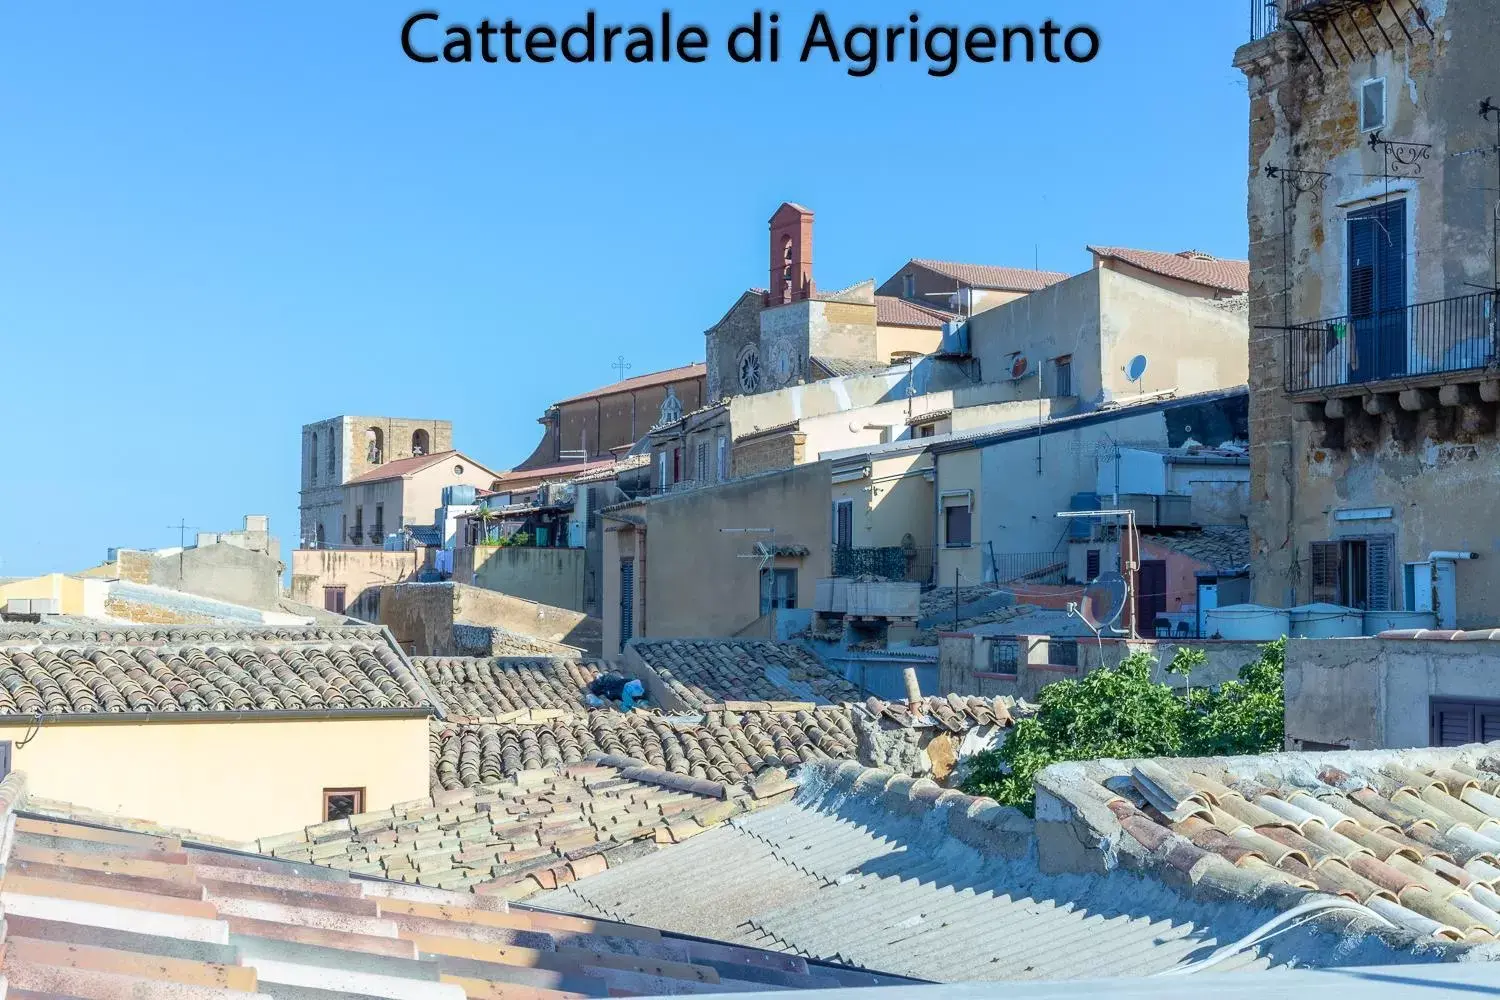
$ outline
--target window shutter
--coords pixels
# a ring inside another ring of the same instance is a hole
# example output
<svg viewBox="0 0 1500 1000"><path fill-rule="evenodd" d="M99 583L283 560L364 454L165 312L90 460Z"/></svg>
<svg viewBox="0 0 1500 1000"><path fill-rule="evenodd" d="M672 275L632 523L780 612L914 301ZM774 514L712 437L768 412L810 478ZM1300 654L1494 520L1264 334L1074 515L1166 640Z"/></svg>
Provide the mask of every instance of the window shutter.
<svg viewBox="0 0 1500 1000"><path fill-rule="evenodd" d="M1393 539L1389 537L1370 538L1367 543L1368 601L1368 610L1377 611L1387 611L1393 609L1391 590L1392 574L1392 559Z"/></svg>
<svg viewBox="0 0 1500 1000"><path fill-rule="evenodd" d="M1313 542L1311 546L1310 568L1311 586L1311 603L1338 603L1339 597L1340 560L1341 549L1339 542Z"/></svg>
<svg viewBox="0 0 1500 1000"><path fill-rule="evenodd" d="M634 560L621 561L620 570L621 594L620 598L621 606L620 642L622 650L625 644L633 637L634 587Z"/></svg>
<svg viewBox="0 0 1500 1000"><path fill-rule="evenodd" d="M1444 747L1461 746L1475 741L1475 706L1463 703L1447 702L1433 702L1430 711L1431 744L1435 746ZM1500 723L1500 714L1495 720Z"/></svg>
<svg viewBox="0 0 1500 1000"><path fill-rule="evenodd" d="M1350 217L1348 224L1349 250L1348 272L1349 276L1348 308L1350 314L1356 317L1367 316L1375 309L1375 252L1377 225L1376 220L1368 216Z"/></svg>
<svg viewBox="0 0 1500 1000"><path fill-rule="evenodd" d="M1479 741L1487 743L1500 741L1500 706L1479 706L1476 713L1476 736Z"/></svg>

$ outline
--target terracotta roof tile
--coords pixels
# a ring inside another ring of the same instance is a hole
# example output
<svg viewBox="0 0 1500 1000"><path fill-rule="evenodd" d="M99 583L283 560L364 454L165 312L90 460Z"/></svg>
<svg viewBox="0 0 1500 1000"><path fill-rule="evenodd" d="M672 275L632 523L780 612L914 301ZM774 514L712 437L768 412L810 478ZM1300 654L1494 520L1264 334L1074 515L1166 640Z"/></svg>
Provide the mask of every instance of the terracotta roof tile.
<svg viewBox="0 0 1500 1000"><path fill-rule="evenodd" d="M515 657L474 658L462 657L414 657L412 663L443 701L450 717L496 717L532 709L565 709L579 712L587 708L585 697L588 687L601 673L595 664L559 658Z"/></svg>
<svg viewBox="0 0 1500 1000"><path fill-rule="evenodd" d="M560 400L559 404L572 402L671 383L705 377L707 371L705 363L700 362L643 375L616 382L597 389Z"/></svg>
<svg viewBox="0 0 1500 1000"><path fill-rule="evenodd" d="M662 788L637 768L593 764L418 803L272 840L282 858L204 847L178 838L27 818L24 812L4 841L0 875L6 905L0 973L11 992L23 996L377 996L410 998L603 996L725 992L839 985L848 971L742 946L681 937L640 926L513 906L506 900L602 873L657 850L656 839L688 838L752 804L705 799L693 810L668 810L682 793ZM23 775L13 773L0 782L0 825L28 806ZM640 825L607 824L590 810L618 802ZM513 843L511 827L529 831L530 845Z"/></svg>
<svg viewBox="0 0 1500 1000"><path fill-rule="evenodd" d="M910 262L975 288L1032 292L1067 279L1070 275L1066 273L997 266L966 264L914 258Z"/></svg>
<svg viewBox="0 0 1500 1000"><path fill-rule="evenodd" d="M1243 294L1249 291L1249 261L1220 259L1195 251L1173 253L1091 245L1086 248L1098 257L1118 260L1145 270L1227 292Z"/></svg>
<svg viewBox="0 0 1500 1000"><path fill-rule="evenodd" d="M916 303L894 296L877 295L875 299L877 324L895 325L941 329L945 322L958 318L957 314Z"/></svg>
<svg viewBox="0 0 1500 1000"><path fill-rule="evenodd" d="M365 483L378 482L407 476L458 457L479 472L493 476L493 472L470 458L455 450L450 450L427 455L398 459L378 466L346 482L345 486Z"/></svg>
<svg viewBox="0 0 1500 1000"><path fill-rule="evenodd" d="M809 700L827 704L858 700L859 689L829 669L811 652L795 643L760 640L713 639L634 640L630 647L688 709L729 701Z"/></svg>
<svg viewBox="0 0 1500 1000"><path fill-rule="evenodd" d="M434 704L403 656L382 629L354 627L291 630L125 628L109 630L0 634L0 715L18 716L117 713L123 718L135 713L192 712L347 711L431 708Z"/></svg>
<svg viewBox="0 0 1500 1000"><path fill-rule="evenodd" d="M1500 761L1488 745L1454 750L1318 753L1269 758L1163 759L1090 764L1083 783L1042 782L1066 800L1104 802L1121 828L1158 864L1171 864L1168 852L1195 850L1198 857L1215 854L1229 863L1245 883L1270 877L1316 892L1349 898L1370 908L1397 933L1458 941L1495 941L1500 935Z"/></svg>
<svg viewBox="0 0 1500 1000"><path fill-rule="evenodd" d="M1237 569L1250 563L1250 542L1248 526L1205 526L1200 528L1179 532L1141 531L1143 540L1176 552L1220 570Z"/></svg>

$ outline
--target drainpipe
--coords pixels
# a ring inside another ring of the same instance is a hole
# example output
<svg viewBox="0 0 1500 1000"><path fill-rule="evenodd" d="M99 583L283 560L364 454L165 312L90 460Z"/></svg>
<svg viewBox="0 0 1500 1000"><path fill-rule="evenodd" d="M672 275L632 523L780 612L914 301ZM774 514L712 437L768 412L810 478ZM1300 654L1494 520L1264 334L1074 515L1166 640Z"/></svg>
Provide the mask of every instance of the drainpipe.
<svg viewBox="0 0 1500 1000"><path fill-rule="evenodd" d="M1434 601L1439 627L1445 629L1456 629L1456 561L1465 561L1477 558L1477 554L1470 551L1433 551L1428 557L1433 567Z"/></svg>

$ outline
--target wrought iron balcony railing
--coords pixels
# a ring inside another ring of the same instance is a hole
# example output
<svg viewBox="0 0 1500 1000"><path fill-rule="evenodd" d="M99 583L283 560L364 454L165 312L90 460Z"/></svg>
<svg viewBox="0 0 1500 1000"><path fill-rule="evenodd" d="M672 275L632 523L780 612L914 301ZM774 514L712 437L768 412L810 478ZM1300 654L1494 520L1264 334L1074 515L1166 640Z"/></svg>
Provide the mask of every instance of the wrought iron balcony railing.
<svg viewBox="0 0 1500 1000"><path fill-rule="evenodd" d="M1272 33L1280 27L1280 0L1250 0L1250 40L1254 41Z"/></svg>
<svg viewBox="0 0 1500 1000"><path fill-rule="evenodd" d="M1496 292L1484 292L1359 315L1347 315L1291 326L1286 332L1285 388L1289 393L1488 368L1500 363L1500 340L1497 336Z"/></svg>

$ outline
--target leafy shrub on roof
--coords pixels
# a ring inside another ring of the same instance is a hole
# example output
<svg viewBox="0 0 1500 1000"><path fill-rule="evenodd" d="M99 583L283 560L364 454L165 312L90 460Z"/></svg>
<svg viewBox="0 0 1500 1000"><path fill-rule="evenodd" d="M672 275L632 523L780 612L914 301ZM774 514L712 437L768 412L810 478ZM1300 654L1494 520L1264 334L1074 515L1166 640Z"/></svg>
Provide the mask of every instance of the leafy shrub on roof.
<svg viewBox="0 0 1500 1000"><path fill-rule="evenodd" d="M1283 705L1282 680L1284 641L1263 646L1260 659L1240 669L1238 678L1215 689L1189 689L1184 695L1151 678L1158 661L1147 651L1134 652L1115 667L1098 669L1080 678L1054 683L1042 688L1037 715L1019 722L1001 748L975 755L962 790L1032 811L1035 775L1052 763L1110 758L1124 759L1178 756L1207 756L1269 752L1282 746ZM1205 659L1201 651L1181 649L1167 670L1185 675Z"/></svg>

